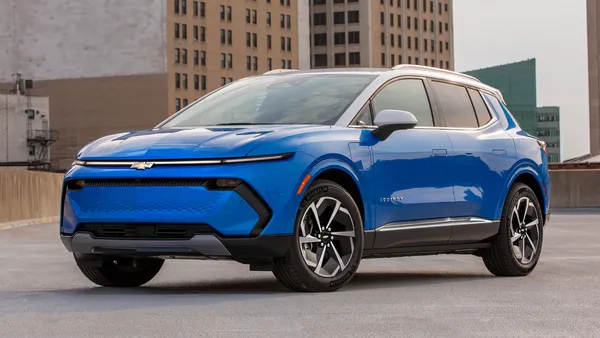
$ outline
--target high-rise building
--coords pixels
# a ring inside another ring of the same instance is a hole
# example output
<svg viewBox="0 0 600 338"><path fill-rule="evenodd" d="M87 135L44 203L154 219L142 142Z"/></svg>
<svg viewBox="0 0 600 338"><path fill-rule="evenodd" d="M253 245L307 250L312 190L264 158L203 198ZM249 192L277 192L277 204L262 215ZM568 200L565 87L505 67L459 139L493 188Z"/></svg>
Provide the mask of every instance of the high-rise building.
<svg viewBox="0 0 600 338"><path fill-rule="evenodd" d="M589 98L590 102L589 112L590 142L590 152L593 154L600 154L600 3L596 0L587 0L587 7L588 41Z"/></svg>
<svg viewBox="0 0 600 338"><path fill-rule="evenodd" d="M278 68L310 68L309 3L305 0L129 0L123 1L73 0L1 0L0 8L0 94L8 93L14 84L16 73L34 81L29 95L49 97L52 128L58 131L59 138L51 147L51 160L57 161L57 169L64 169L72 162L76 152L92 140L110 134L152 127L197 98L233 80Z"/></svg>
<svg viewBox="0 0 600 338"><path fill-rule="evenodd" d="M168 0L167 34L169 99L170 104L169 112L173 113L207 92L240 78L260 74L273 69L305 69L310 67L309 52L310 46L308 4L307 0L254 0L250 1L216 0L203 1L189 0Z"/></svg>
<svg viewBox="0 0 600 338"><path fill-rule="evenodd" d="M537 107L536 64L536 59L529 60L464 72L464 73L475 77L484 83L500 90L507 104L509 110L526 132L543 140L547 143L548 154L550 162L560 162L561 158L560 143L560 108L555 106L543 107Z"/></svg>
<svg viewBox="0 0 600 338"><path fill-rule="evenodd" d="M423 65L454 70L453 9L452 0L306 0L311 2L311 66L315 68L336 67L391 67L398 64L410 64Z"/></svg>

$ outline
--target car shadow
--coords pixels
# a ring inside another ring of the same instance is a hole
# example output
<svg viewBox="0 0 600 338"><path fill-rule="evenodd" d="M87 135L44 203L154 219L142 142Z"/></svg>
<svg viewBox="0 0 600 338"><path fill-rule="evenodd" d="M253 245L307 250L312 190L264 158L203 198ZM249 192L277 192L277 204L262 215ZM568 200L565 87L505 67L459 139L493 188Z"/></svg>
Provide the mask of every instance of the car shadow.
<svg viewBox="0 0 600 338"><path fill-rule="evenodd" d="M181 282L161 282L135 288L113 288L95 287L57 290L52 292L67 293L82 295L201 295L229 294L234 295L251 295L306 294L311 293L295 293L287 289L272 276L267 276L249 279L227 279L203 281ZM443 284L495 278L491 275L479 273L421 272L358 272L350 283L343 287L340 291L351 290L367 290L379 288L402 287L411 287L438 284Z"/></svg>

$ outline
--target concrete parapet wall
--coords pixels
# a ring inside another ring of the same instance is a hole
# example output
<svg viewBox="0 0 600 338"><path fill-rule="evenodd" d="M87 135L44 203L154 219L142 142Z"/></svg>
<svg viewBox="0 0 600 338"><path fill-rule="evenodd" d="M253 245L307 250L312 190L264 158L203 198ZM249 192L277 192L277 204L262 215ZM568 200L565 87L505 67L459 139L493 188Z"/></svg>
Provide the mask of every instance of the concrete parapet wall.
<svg viewBox="0 0 600 338"><path fill-rule="evenodd" d="M36 172L25 170L0 170L0 223L55 217L59 215L60 209L61 186L63 175L50 173ZM551 208L575 208L600 207L600 169L592 169L588 170L550 170L552 180L551 193Z"/></svg>
<svg viewBox="0 0 600 338"><path fill-rule="evenodd" d="M63 175L43 172L37 172L25 170L0 170L0 223L24 220L39 219L58 216L60 212L61 187Z"/></svg>
<svg viewBox="0 0 600 338"><path fill-rule="evenodd" d="M575 208L596 207L600 207L600 169L591 169L587 170L550 170L551 180L551 207L562 208Z"/></svg>

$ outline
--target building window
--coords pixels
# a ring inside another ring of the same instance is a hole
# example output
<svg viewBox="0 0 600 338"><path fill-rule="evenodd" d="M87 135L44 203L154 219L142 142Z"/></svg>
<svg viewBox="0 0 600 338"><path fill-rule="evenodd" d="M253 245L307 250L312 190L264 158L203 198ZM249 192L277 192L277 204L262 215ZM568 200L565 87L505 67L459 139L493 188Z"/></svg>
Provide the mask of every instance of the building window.
<svg viewBox="0 0 600 338"><path fill-rule="evenodd" d="M272 70L272 58L268 58L267 61L267 70L270 70L268 71Z"/></svg>
<svg viewBox="0 0 600 338"><path fill-rule="evenodd" d="M272 39L271 35L267 35L267 49L270 50L272 49Z"/></svg>
<svg viewBox="0 0 600 338"><path fill-rule="evenodd" d="M285 16L286 15L282 14L280 16L280 28L285 28Z"/></svg>
<svg viewBox="0 0 600 338"><path fill-rule="evenodd" d="M253 33L253 47L256 48L258 47L258 40L257 33Z"/></svg>
<svg viewBox="0 0 600 338"><path fill-rule="evenodd" d="M286 15L286 27L287 29L291 29L291 17L290 15Z"/></svg>
<svg viewBox="0 0 600 338"><path fill-rule="evenodd" d="M390 26L393 27L394 25L394 14L392 13L390 13Z"/></svg>
<svg viewBox="0 0 600 338"><path fill-rule="evenodd" d="M193 63L194 61L194 66L198 66L199 64L199 52L198 50L194 50L194 54L193 59L194 57Z"/></svg>
<svg viewBox="0 0 600 338"><path fill-rule="evenodd" d="M411 42L412 40L410 36L408 36L407 39L407 47L408 49L412 49L412 42Z"/></svg>
<svg viewBox="0 0 600 338"><path fill-rule="evenodd" d="M313 35L314 45L315 46L323 46L327 45L327 34L325 33L318 33ZM335 33L338 34L344 34L342 33Z"/></svg>
<svg viewBox="0 0 600 338"><path fill-rule="evenodd" d="M201 51L200 56L200 62L201 66L206 66L206 53L205 51Z"/></svg>
<svg viewBox="0 0 600 338"><path fill-rule="evenodd" d="M334 62L335 66L346 66L346 53L338 53L334 54Z"/></svg>
<svg viewBox="0 0 600 338"><path fill-rule="evenodd" d="M197 17L199 14L199 6L198 1L193 1L193 16Z"/></svg>
<svg viewBox="0 0 600 338"><path fill-rule="evenodd" d="M267 26L271 26L271 14L272 13L268 12L266 14L266 20Z"/></svg>
<svg viewBox="0 0 600 338"><path fill-rule="evenodd" d="M174 60L176 64L179 64L180 62L180 50L179 48L175 48L175 60Z"/></svg>
<svg viewBox="0 0 600 338"><path fill-rule="evenodd" d="M395 64L395 56L396 55L392 54L390 56L390 66L392 66L392 68Z"/></svg>
<svg viewBox="0 0 600 338"><path fill-rule="evenodd" d="M412 57L410 56L408 56L408 64L412 64ZM410 42L410 39L409 40Z"/></svg>
<svg viewBox="0 0 600 338"><path fill-rule="evenodd" d="M187 64L187 49L182 49L181 57L182 61L183 64Z"/></svg>
<svg viewBox="0 0 600 338"><path fill-rule="evenodd" d="M400 29L402 26L402 16L403 15L399 14L397 16L397 24Z"/></svg>
<svg viewBox="0 0 600 338"><path fill-rule="evenodd" d="M285 51L286 50L285 41L285 37L281 37L281 51Z"/></svg>
<svg viewBox="0 0 600 338"><path fill-rule="evenodd" d="M385 46L386 38L385 32L384 34L383 31L380 35L381 39L381 45L384 46Z"/></svg>
<svg viewBox="0 0 600 338"><path fill-rule="evenodd" d="M220 5L220 20L224 21L225 19L225 7L224 5Z"/></svg>
<svg viewBox="0 0 600 338"><path fill-rule="evenodd" d="M449 31L449 23L445 23L445 30L446 32Z"/></svg>
<svg viewBox="0 0 600 338"><path fill-rule="evenodd" d="M394 39L395 35L394 34L390 34L390 46L393 47L394 47L395 43L394 44L395 38Z"/></svg>
<svg viewBox="0 0 600 338"><path fill-rule="evenodd" d="M449 61L446 61L446 69L450 69Z"/></svg>
<svg viewBox="0 0 600 338"><path fill-rule="evenodd" d="M426 33L427 31L427 20L425 19L423 19L423 29Z"/></svg>
<svg viewBox="0 0 600 338"><path fill-rule="evenodd" d="M206 90L207 88L207 80L205 75L202 75L201 78L201 88L202 90Z"/></svg>
<svg viewBox="0 0 600 338"><path fill-rule="evenodd" d="M183 39L187 39L187 26L186 24L182 24L181 26L182 30L182 36L181 34L182 38Z"/></svg>
<svg viewBox="0 0 600 338"><path fill-rule="evenodd" d="M251 13L250 9L246 9L246 23L250 23L251 21Z"/></svg>
<svg viewBox="0 0 600 338"><path fill-rule="evenodd" d="M182 74L182 88L185 90L189 89L188 88L188 81L187 74Z"/></svg>
<svg viewBox="0 0 600 338"><path fill-rule="evenodd" d="M380 12L380 24L383 25L385 24L385 14L384 12Z"/></svg>
<svg viewBox="0 0 600 338"><path fill-rule="evenodd" d="M222 86L226 85L227 81L226 77L221 77L221 86Z"/></svg>
<svg viewBox="0 0 600 338"><path fill-rule="evenodd" d="M200 17L205 17L205 2L200 2Z"/></svg>
<svg viewBox="0 0 600 338"><path fill-rule="evenodd" d="M344 24L345 22L345 12L334 12L334 24Z"/></svg>
<svg viewBox="0 0 600 338"><path fill-rule="evenodd" d="M225 31L226 30L222 29L220 31L220 42L221 44L225 44L226 42L226 38Z"/></svg>
<svg viewBox="0 0 600 338"><path fill-rule="evenodd" d="M225 53L221 53L221 64L220 64L222 69L226 68L226 55Z"/></svg>
<svg viewBox="0 0 600 338"><path fill-rule="evenodd" d="M179 73L175 73L175 87L176 89L180 89L181 87L181 74Z"/></svg>
<svg viewBox="0 0 600 338"><path fill-rule="evenodd" d="M199 37L199 30L197 25L194 25L193 28L193 37L194 41L198 41Z"/></svg>
<svg viewBox="0 0 600 338"><path fill-rule="evenodd" d="M258 59L255 55L255 57L253 57L253 69L254 71L258 71Z"/></svg>
<svg viewBox="0 0 600 338"><path fill-rule="evenodd" d="M386 65L386 55L385 53L381 53L381 64L384 68Z"/></svg>
<svg viewBox="0 0 600 338"><path fill-rule="evenodd" d="M430 31L433 32L435 31L435 25L433 20L431 20L430 23Z"/></svg>
<svg viewBox="0 0 600 338"><path fill-rule="evenodd" d="M407 17L406 24L407 22L407 29L409 29L410 31L411 27L411 17Z"/></svg>
<svg viewBox="0 0 600 338"><path fill-rule="evenodd" d="M201 26L200 29L200 40L201 42L205 42L206 40L206 28L203 26Z"/></svg>
<svg viewBox="0 0 600 338"><path fill-rule="evenodd" d="M247 47L251 47L251 34L250 32L246 32L246 43Z"/></svg>
<svg viewBox="0 0 600 338"><path fill-rule="evenodd" d="M181 109L181 102L180 98L176 98L175 108L177 112L178 111Z"/></svg>
<svg viewBox="0 0 600 338"><path fill-rule="evenodd" d="M232 8L231 6L227 6L227 21L231 22L232 20Z"/></svg>
<svg viewBox="0 0 600 338"><path fill-rule="evenodd" d="M316 13L314 14L313 15L313 22L315 26L322 25L326 25L327 20L326 19L326 13Z"/></svg>
<svg viewBox="0 0 600 338"><path fill-rule="evenodd" d="M418 23L419 25L419 20L416 16L414 19L414 29L417 30L419 29Z"/></svg>
<svg viewBox="0 0 600 338"><path fill-rule="evenodd" d="M252 62L251 56L247 56L246 59L247 66L247 70L250 71L251 69L251 60Z"/></svg>
<svg viewBox="0 0 600 338"><path fill-rule="evenodd" d="M348 23L359 23L359 11L348 11Z"/></svg>
<svg viewBox="0 0 600 338"><path fill-rule="evenodd" d="M337 45L342 45L346 44L346 33L344 32L338 32L334 33L334 44Z"/></svg>
<svg viewBox="0 0 600 338"><path fill-rule="evenodd" d="M403 41L402 35L398 35L397 42L398 42L398 46L400 49L401 47L402 49Z"/></svg>
<svg viewBox="0 0 600 338"><path fill-rule="evenodd" d="M229 69L232 69L233 67L233 56L232 54L228 54L227 57L227 64Z"/></svg>
<svg viewBox="0 0 600 338"><path fill-rule="evenodd" d="M424 39L424 51L427 51L428 49L428 39Z"/></svg>
<svg viewBox="0 0 600 338"><path fill-rule="evenodd" d="M360 60L360 52L351 52L353 53L348 53L349 61L349 65L360 65L361 61Z"/></svg>
<svg viewBox="0 0 600 338"><path fill-rule="evenodd" d="M228 30L227 33L227 43L228 45L232 45L232 30Z"/></svg>
<svg viewBox="0 0 600 338"><path fill-rule="evenodd" d="M415 37L414 38L414 44L415 50L419 50L419 38Z"/></svg>
<svg viewBox="0 0 600 338"><path fill-rule="evenodd" d="M252 22L253 24L257 24L257 12L258 11L254 10L252 12Z"/></svg>
<svg viewBox="0 0 600 338"><path fill-rule="evenodd" d="M360 44L360 32L358 31L351 31L353 32L348 32L348 44Z"/></svg>
<svg viewBox="0 0 600 338"><path fill-rule="evenodd" d="M449 42L445 42L445 50L447 50L448 52L449 48Z"/></svg>
<svg viewBox="0 0 600 338"><path fill-rule="evenodd" d="M179 14L180 12L180 1L178 0L174 0L174 12L175 14Z"/></svg>
<svg viewBox="0 0 600 338"><path fill-rule="evenodd" d="M287 44L287 51L290 52L292 51L292 47L291 38L288 37L286 40Z"/></svg>
<svg viewBox="0 0 600 338"><path fill-rule="evenodd" d="M326 67L327 65L327 54L315 54L314 57L314 66L317 67Z"/></svg>
<svg viewBox="0 0 600 338"><path fill-rule="evenodd" d="M186 15L187 13L187 1L185 0L181 0L181 11L182 15Z"/></svg>
<svg viewBox="0 0 600 338"><path fill-rule="evenodd" d="M194 90L198 91L200 86L199 79L199 75L194 75Z"/></svg>
<svg viewBox="0 0 600 338"><path fill-rule="evenodd" d="M279 68L284 69L286 68L286 60L282 59L281 62L281 67Z"/></svg>
<svg viewBox="0 0 600 338"><path fill-rule="evenodd" d="M442 22L440 22L438 23L439 29L439 33L442 34L443 32L443 28L442 30L443 25Z"/></svg>
<svg viewBox="0 0 600 338"><path fill-rule="evenodd" d="M442 54L443 52L443 42L441 41L439 41L439 53Z"/></svg>
<svg viewBox="0 0 600 338"><path fill-rule="evenodd" d="M438 13L441 14L442 14L442 3L440 2L438 2Z"/></svg>
<svg viewBox="0 0 600 338"><path fill-rule="evenodd" d="M444 4L445 10L445 12L448 12L448 4L446 4L448 3Z"/></svg>
<svg viewBox="0 0 600 338"><path fill-rule="evenodd" d="M181 38L180 37L180 25L179 23L175 23L174 26L174 37L177 39Z"/></svg>

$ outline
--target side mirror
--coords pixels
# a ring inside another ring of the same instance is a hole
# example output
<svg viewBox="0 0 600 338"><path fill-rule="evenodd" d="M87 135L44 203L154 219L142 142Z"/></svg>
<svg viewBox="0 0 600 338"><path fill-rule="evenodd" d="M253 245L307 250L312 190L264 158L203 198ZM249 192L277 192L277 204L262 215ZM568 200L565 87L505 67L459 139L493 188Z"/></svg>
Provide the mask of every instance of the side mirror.
<svg viewBox="0 0 600 338"><path fill-rule="evenodd" d="M392 133L399 130L412 129L417 125L418 121L416 117L410 112L398 110L383 110L377 114L374 120L374 124L378 127L371 133L375 136L383 140L387 139Z"/></svg>

